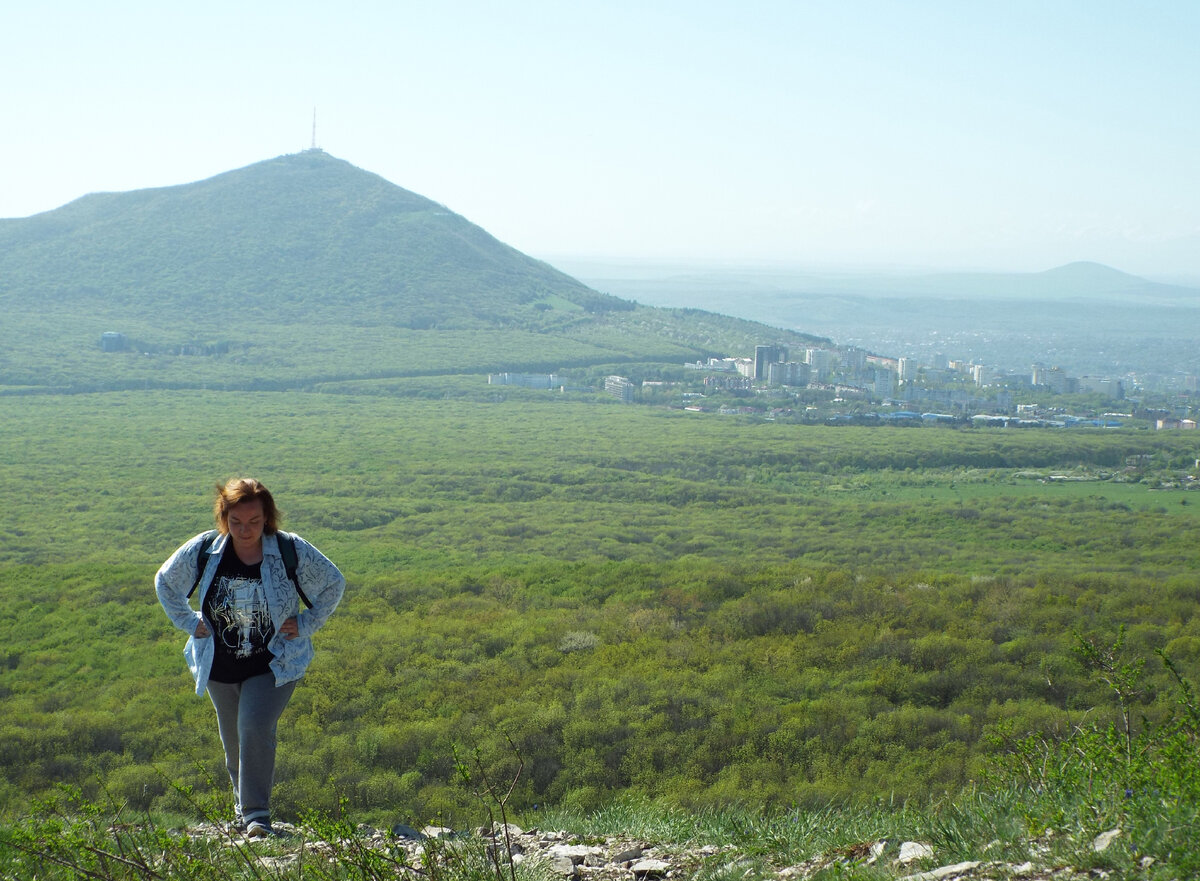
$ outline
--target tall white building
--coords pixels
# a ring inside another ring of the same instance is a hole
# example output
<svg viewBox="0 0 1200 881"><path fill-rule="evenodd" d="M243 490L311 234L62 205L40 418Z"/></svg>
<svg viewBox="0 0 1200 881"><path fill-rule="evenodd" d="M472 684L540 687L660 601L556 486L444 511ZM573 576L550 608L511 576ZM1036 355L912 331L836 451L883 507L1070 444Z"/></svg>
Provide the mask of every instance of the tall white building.
<svg viewBox="0 0 1200 881"><path fill-rule="evenodd" d="M807 364L795 362L772 362L767 365L767 374L766 378L769 385L805 386L808 382L810 369Z"/></svg>
<svg viewBox="0 0 1200 881"><path fill-rule="evenodd" d="M893 397L895 393L896 384L896 375L893 371L885 369L876 369L874 381L874 395L879 398L886 399Z"/></svg>
<svg viewBox="0 0 1200 881"><path fill-rule="evenodd" d="M825 349L811 348L806 350L805 361L809 366L812 375L819 380L823 380L831 372L833 360L833 353Z"/></svg>
<svg viewBox="0 0 1200 881"><path fill-rule="evenodd" d="M1057 367L1049 368L1039 363L1033 365L1031 378L1033 386L1040 386L1048 388L1057 394L1065 394L1069 392L1072 384L1065 371Z"/></svg>
<svg viewBox="0 0 1200 881"><path fill-rule="evenodd" d="M972 366L972 378L976 385L981 387L993 384L997 381L998 376L998 372L995 368L977 364Z"/></svg>
<svg viewBox="0 0 1200 881"><path fill-rule="evenodd" d="M605 385L605 391L609 394L628 404L633 401L634 393L634 384L627 378L615 375L606 376Z"/></svg>
<svg viewBox="0 0 1200 881"><path fill-rule="evenodd" d="M841 355L843 366L845 369L855 374L859 374L865 369L867 362L867 352L863 349L856 347L849 347L841 351Z"/></svg>

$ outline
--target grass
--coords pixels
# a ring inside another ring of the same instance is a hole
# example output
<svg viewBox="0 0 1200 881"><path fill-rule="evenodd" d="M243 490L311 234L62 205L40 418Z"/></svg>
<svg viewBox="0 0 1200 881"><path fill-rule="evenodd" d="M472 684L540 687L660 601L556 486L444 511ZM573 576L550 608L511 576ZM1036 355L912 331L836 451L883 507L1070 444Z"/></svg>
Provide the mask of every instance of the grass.
<svg viewBox="0 0 1200 881"><path fill-rule="evenodd" d="M954 799L917 806L910 804L833 805L820 809L767 813L748 807L693 812L658 802L625 800L586 814L551 808L516 820L520 827L566 831L570 841L604 846L612 853L636 841L669 861L683 878L773 878L790 866L802 878L893 878L960 862L982 862L1002 873L1029 862L1036 872L1101 870L1121 877L1178 878L1200 870L1196 849L1197 807L1184 801L1128 800L1116 815L1079 802L1070 793L1038 793L1012 785L999 790L965 792ZM296 824L286 837L250 843L212 823L202 826L175 817L129 816L117 806L97 807L65 792L58 802L44 804L38 814L0 825L0 878L76 879L300 879L395 878L418 872L436 881L500 881L552 877L537 859L518 866L488 857L490 840L476 833L416 843L357 826L342 817L313 815ZM898 859L905 841L927 845L933 854L906 864ZM1096 851L1096 836L1113 828L1121 831L1106 850Z"/></svg>
<svg viewBox="0 0 1200 881"><path fill-rule="evenodd" d="M1194 876L1200 871L1200 766L1196 758L1200 713L1190 683L1177 675L1174 693L1178 712L1153 724L1144 720L1138 729L1084 722L1060 736L1036 735L1014 740L992 767L985 786L968 786L953 796L917 803L881 799L781 810L734 804L693 810L677 802L624 796L585 812L558 805L512 816L508 803L525 763L512 741L508 743L519 765L512 777L496 779L477 753L472 763L459 762L461 779L477 806L472 819L493 830L513 818L519 826L569 832L554 839L603 846L609 858L635 844L668 861L675 876L716 881L778 877L779 871L810 879L906 877L922 870L968 862L986 864L989 873L1070 875L1092 873L1160 879ZM502 838L476 831L412 841L355 825L345 814L346 800L336 815L308 812L286 837L251 843L227 828L229 807L216 796L195 797L186 787L175 786L196 820L130 812L111 798L101 804L84 799L79 789L64 786L29 815L0 822L0 878L128 880L132 879L384 879L419 874L433 881L514 881L550 878L546 861L530 851L540 839L535 832L514 849L508 830ZM1112 690L1122 707L1141 684L1143 663L1126 655L1123 634L1111 646L1080 639L1079 652L1090 672ZM925 854L902 860L907 842L923 845ZM534 857L517 865L512 854Z"/></svg>
<svg viewBox="0 0 1200 881"><path fill-rule="evenodd" d="M479 743L495 757L494 732L510 729L549 775L521 794L521 825L556 826L589 837L619 834L716 851L696 869L717 877L821 860L879 839L928 841L944 861L1052 855L1063 864L1136 865L1148 853L1183 877L1199 830L1184 798L1160 804L1169 784L1080 788L1077 781L1010 780L927 804L918 785L941 794L973 777L989 730L1011 716L1026 725L1074 721L1103 703L1064 660L1058 636L1128 623L1137 651L1170 648L1193 678L1199 661L1194 504L1136 483L1043 484L1014 473L1083 463L1100 470L1146 449L1167 468L1195 457L1183 433L1017 434L767 424L568 402L511 389L502 403L339 395L245 394L237 400L256 416L254 433L225 433L228 397L211 392L0 398L0 491L8 517L0 532L0 629L22 639L0 644L0 801L23 813L4 817L0 877L27 877L31 848L51 877L150 877L124 861L154 850L153 872L200 878L212 845L182 834L204 811L183 822L158 812L183 808L155 791L155 767L201 788L192 766L218 762L210 708L187 691L178 648L148 590L154 568L179 539L207 525L208 486L229 472L264 472L293 515L288 522L336 558L353 581L351 599L332 621L309 684L292 708L281 761L280 809L293 815L351 797L356 821L437 820L471 798L448 779L446 743ZM55 780L72 780L105 806L59 800L51 810L27 808ZM329 832L314 818L300 840L254 846L274 859L310 852ZM368 877L364 839L355 832L343 877ZM1143 702L1153 716L1168 709L1160 673ZM606 802L627 778L653 801ZM1088 851L1096 833L1124 829L1111 854ZM1196 767L1190 731L1174 741L1180 767ZM229 842L221 848L224 872L250 871ZM1067 758L1106 742L1074 740L1055 755ZM597 797L534 812L529 805L576 798L589 789ZM584 651L560 648L575 633ZM112 651L118 638L138 651Z"/></svg>

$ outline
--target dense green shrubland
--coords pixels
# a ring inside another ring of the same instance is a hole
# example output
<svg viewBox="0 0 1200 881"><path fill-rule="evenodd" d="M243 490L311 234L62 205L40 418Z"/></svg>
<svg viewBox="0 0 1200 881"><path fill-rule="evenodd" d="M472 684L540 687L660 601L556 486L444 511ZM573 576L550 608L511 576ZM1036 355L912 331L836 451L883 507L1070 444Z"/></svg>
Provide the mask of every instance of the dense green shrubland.
<svg viewBox="0 0 1200 881"><path fill-rule="evenodd" d="M1127 456L1146 453L1168 468L1195 459L1195 441L1183 433L862 429L760 423L633 408L516 400L493 404L317 394L149 393L0 399L0 731L1 799L14 807L64 781L94 796L101 786L132 808L184 809L170 780L207 790L223 773L211 707L189 693L180 634L171 630L153 598L152 573L182 539L207 527L210 485L234 473L255 473L277 492L290 528L315 540L348 574L347 600L318 639L318 659L283 720L277 801L284 816L345 803L360 818L464 816L473 801L455 782L454 746L475 746L500 777L512 770L511 739L527 762L512 801L521 810L548 803L587 812L621 793L694 806L736 803L764 807L955 794L981 776L998 732L1067 734L1081 723L1120 717L1106 689L1075 656L1076 634L1109 642L1124 624L1127 650L1146 658L1163 649L1186 679L1200 670L1197 506L1133 482L1038 483L1029 471L1119 472ZM1162 667L1148 668L1133 706L1150 721L1169 717L1175 679Z"/></svg>

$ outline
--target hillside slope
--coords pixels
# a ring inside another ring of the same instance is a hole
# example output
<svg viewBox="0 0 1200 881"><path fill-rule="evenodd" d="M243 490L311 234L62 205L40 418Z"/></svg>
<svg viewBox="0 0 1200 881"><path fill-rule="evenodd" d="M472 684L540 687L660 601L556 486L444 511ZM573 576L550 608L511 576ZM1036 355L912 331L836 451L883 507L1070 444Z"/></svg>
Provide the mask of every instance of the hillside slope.
<svg viewBox="0 0 1200 881"><path fill-rule="evenodd" d="M0 223L0 277L6 305L50 301L61 307L143 308L151 299L154 307L191 320L215 314L237 317L281 308L329 317L369 314L373 320L405 326L481 326L554 298L582 308L628 308L629 304L597 293L566 275L507 246L444 207L324 153L311 151L270 160L188 185L115 194L92 194L43 215Z"/></svg>
<svg viewBox="0 0 1200 881"><path fill-rule="evenodd" d="M682 361L749 348L760 341L803 343L807 337L695 311L655 310L592 289L547 264L522 254L443 206L320 151L282 156L191 184L123 193L93 194L35 217L0 221L0 308L7 318L0 330L0 387L69 388L296 385L331 379L459 372L471 373L655 360ZM124 358L99 351L103 333L119 334Z"/></svg>

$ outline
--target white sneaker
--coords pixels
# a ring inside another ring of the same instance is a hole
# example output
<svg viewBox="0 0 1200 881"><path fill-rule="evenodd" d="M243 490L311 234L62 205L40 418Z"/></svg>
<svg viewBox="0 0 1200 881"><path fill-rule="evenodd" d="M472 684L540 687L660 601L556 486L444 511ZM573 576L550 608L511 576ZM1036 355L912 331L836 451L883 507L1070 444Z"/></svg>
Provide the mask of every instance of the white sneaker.
<svg viewBox="0 0 1200 881"><path fill-rule="evenodd" d="M250 821L247 825L245 834L248 839L266 838L274 835L274 832L268 820L256 819Z"/></svg>

